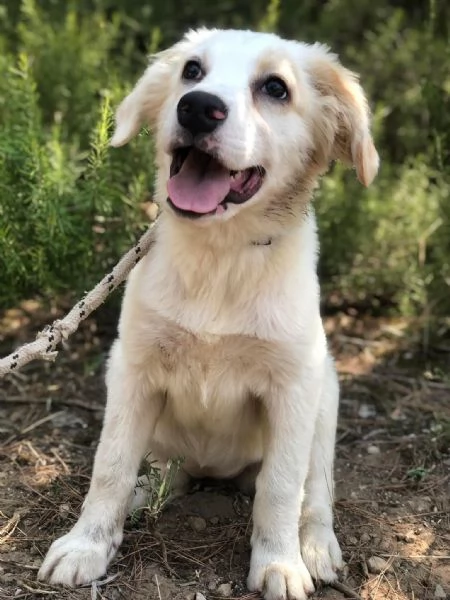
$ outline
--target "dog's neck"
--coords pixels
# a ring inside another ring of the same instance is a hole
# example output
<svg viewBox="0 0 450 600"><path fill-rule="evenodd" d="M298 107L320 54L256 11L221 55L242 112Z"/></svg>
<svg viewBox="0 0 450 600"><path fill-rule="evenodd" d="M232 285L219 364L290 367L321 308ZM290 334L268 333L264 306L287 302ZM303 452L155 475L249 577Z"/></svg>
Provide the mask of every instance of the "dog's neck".
<svg viewBox="0 0 450 600"><path fill-rule="evenodd" d="M264 249L274 248L283 238L288 238L301 227L307 213L303 212L297 219L291 219L289 223L283 223L266 216L262 212L247 215L239 214L229 220L215 223L203 224L185 219L170 213L167 207L160 216L160 227L167 239L172 239L171 246L185 246L188 254L196 253L196 248L201 253L209 252L215 254L233 254L242 252L245 248Z"/></svg>
<svg viewBox="0 0 450 600"><path fill-rule="evenodd" d="M227 221L205 224L185 220L169 212L170 208L165 206L158 221L157 234L161 257L169 270L176 273L185 295L191 299L212 298L217 294L217 306L225 304L229 307L248 301L248 291L252 289L263 293L266 288L268 293L280 284L280 280L288 276L308 248L315 245L309 238L315 230L311 225L311 216L304 210L296 215L290 214L289 222L281 222L272 215L264 216L264 210L244 212Z"/></svg>

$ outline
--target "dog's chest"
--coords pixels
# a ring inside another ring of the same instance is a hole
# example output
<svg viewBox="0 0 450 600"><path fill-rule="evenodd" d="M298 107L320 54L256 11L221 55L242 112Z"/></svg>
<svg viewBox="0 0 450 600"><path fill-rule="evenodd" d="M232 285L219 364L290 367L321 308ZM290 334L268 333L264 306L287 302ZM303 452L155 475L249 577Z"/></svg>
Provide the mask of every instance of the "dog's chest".
<svg viewBox="0 0 450 600"><path fill-rule="evenodd" d="M186 460L186 469L193 474L198 473L229 476L261 458L261 438L264 426L264 413L259 396L268 374L261 367L264 351L262 342L245 336L197 336L172 324L168 324L160 329L151 360L153 383L163 393L164 401L162 411L155 430L153 441L158 454L162 456L182 455Z"/></svg>
<svg viewBox="0 0 450 600"><path fill-rule="evenodd" d="M251 396L257 395L268 374L262 367L267 349L265 343L260 340L242 335L196 335L172 324L167 324L160 333L154 345L154 360L158 367L158 379L157 386L165 391L173 404L176 414L180 415L185 412L184 407L189 404L184 420L202 420L201 415L210 418L212 414L218 418L241 409L241 405Z"/></svg>

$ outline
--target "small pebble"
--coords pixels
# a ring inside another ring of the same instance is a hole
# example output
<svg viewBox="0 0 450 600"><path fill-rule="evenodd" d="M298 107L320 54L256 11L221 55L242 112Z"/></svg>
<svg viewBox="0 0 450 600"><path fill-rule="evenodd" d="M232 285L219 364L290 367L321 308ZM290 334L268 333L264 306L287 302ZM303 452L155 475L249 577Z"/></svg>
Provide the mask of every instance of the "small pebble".
<svg viewBox="0 0 450 600"><path fill-rule="evenodd" d="M207 525L206 521L204 518L197 516L193 516L189 517L188 521L190 525L193 530L198 532L203 531L206 529Z"/></svg>
<svg viewBox="0 0 450 600"><path fill-rule="evenodd" d="M59 513L63 516L67 515L67 514L70 510L70 505L65 503L59 506Z"/></svg>
<svg viewBox="0 0 450 600"><path fill-rule="evenodd" d="M198 592L195 595L195 596L194 600L206 600L206 598L202 593Z"/></svg>
<svg viewBox="0 0 450 600"><path fill-rule="evenodd" d="M224 584L219 585L217 589L218 593L223 597L230 597L232 593L232 587L230 583L222 583Z"/></svg>
<svg viewBox="0 0 450 600"><path fill-rule="evenodd" d="M357 545L357 538L354 536L349 536L347 540L348 544L353 545Z"/></svg>
<svg viewBox="0 0 450 600"><path fill-rule="evenodd" d="M392 549L392 544L390 540L388 539L381 539L379 545L379 549L383 551L384 552L390 552Z"/></svg>
<svg viewBox="0 0 450 600"><path fill-rule="evenodd" d="M411 530L403 534L397 534L397 539L406 543L414 543L415 539L415 536L414 531Z"/></svg>
<svg viewBox="0 0 450 600"><path fill-rule="evenodd" d="M376 416L376 410L374 405L373 405L362 403L359 408L358 411L358 415L359 417L364 419L371 418Z"/></svg>
<svg viewBox="0 0 450 600"><path fill-rule="evenodd" d="M444 600L447 598L447 595L445 591L441 585L439 584L437 584L434 593L434 597L435 599Z"/></svg>
<svg viewBox="0 0 450 600"><path fill-rule="evenodd" d="M371 445L367 447L367 450L368 454L372 455L376 455L380 454L380 448L377 446L375 445Z"/></svg>
<svg viewBox="0 0 450 600"><path fill-rule="evenodd" d="M365 532L361 534L360 538L361 542L366 543L370 541L371 539L370 534L366 532Z"/></svg>
<svg viewBox="0 0 450 600"><path fill-rule="evenodd" d="M367 564L369 572L376 574L389 570L389 566L387 561L380 557L372 556L367 560Z"/></svg>

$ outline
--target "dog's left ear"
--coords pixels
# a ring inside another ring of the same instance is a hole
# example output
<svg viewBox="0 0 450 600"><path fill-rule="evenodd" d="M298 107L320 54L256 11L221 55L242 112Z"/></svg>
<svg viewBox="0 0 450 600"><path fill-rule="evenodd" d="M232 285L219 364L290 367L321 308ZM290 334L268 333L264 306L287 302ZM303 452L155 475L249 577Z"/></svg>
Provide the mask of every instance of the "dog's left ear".
<svg viewBox="0 0 450 600"><path fill-rule="evenodd" d="M379 157L372 138L370 127L370 113L366 97L358 81L357 75L342 66L335 55L329 52L326 47L317 44L312 47L309 64L309 71L312 83L320 94L322 105L322 113L328 122L319 124L320 146L327 145L322 137L326 135L331 143L330 152L330 159L339 159L354 166L356 170L359 181L366 186L370 185L377 173L379 166Z"/></svg>
<svg viewBox="0 0 450 600"><path fill-rule="evenodd" d="M116 127L110 144L115 147L119 147L130 141L139 131L142 125L147 124L151 127L155 125L162 105L166 97L170 79L174 76L174 63L179 55L177 45L156 55L129 95L122 101L116 113Z"/></svg>

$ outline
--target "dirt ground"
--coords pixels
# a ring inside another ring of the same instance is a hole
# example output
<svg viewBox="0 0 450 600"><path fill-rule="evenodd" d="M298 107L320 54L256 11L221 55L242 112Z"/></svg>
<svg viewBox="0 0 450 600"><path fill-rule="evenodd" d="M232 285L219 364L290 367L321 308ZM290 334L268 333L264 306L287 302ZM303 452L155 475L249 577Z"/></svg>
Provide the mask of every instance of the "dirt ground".
<svg viewBox="0 0 450 600"><path fill-rule="evenodd" d="M251 500L229 485L203 481L195 484L189 494L168 506L155 522L144 515L138 522L126 522L124 541L104 580L77 590L55 588L36 581L36 572L51 541L69 529L76 519L88 485L94 453L100 431L104 402L103 374L105 354L114 331L113 322L86 321L54 364L35 363L0 382L0 599L180 600L249 599L260 597L245 590L245 579L249 561L249 539L251 528ZM336 529L346 563L340 586L319 588L313 598L335 599L360 598L375 600L436 600L450 597L450 514L449 510L450 430L449 323L444 323L433 341L428 340L420 323L339 314L326 318L326 326L339 371L342 389L336 464ZM7 312L0 320L0 356L31 337L51 317L35 303L27 303L19 309Z"/></svg>

